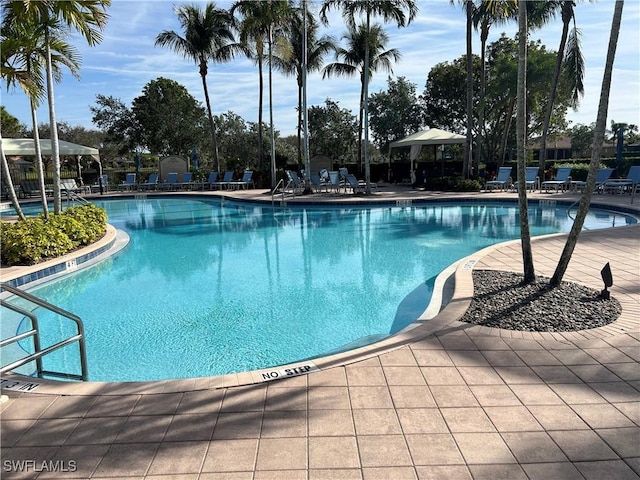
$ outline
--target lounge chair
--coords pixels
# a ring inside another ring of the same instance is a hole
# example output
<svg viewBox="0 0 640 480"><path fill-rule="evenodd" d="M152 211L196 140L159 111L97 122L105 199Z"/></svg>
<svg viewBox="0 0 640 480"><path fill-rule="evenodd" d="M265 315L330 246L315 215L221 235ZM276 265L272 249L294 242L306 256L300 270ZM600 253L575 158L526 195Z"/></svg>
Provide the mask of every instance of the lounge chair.
<svg viewBox="0 0 640 480"><path fill-rule="evenodd" d="M487 181L485 185L485 189L490 191L494 189L494 188L498 188L503 191L509 188L511 183L511 167L500 167L498 173L496 180Z"/></svg>
<svg viewBox="0 0 640 480"><path fill-rule="evenodd" d="M329 183L330 187L336 192L338 192L340 187L340 176L338 171L329 171L328 173L330 182Z"/></svg>
<svg viewBox="0 0 640 480"><path fill-rule="evenodd" d="M151 173L148 178L147 181L139 184L139 189L142 190L156 190L158 186L158 174L156 173Z"/></svg>
<svg viewBox="0 0 640 480"><path fill-rule="evenodd" d="M109 190L108 179L108 175L106 174L102 174L104 175L99 176L94 184L91 185L91 192L95 193L96 192L100 192L102 188L102 192L106 192Z"/></svg>
<svg viewBox="0 0 640 480"><path fill-rule="evenodd" d="M136 180L136 173L127 173L126 176L125 182L122 183L117 186L118 191L119 190L131 190L135 188L133 187L137 187Z"/></svg>
<svg viewBox="0 0 640 480"><path fill-rule="evenodd" d="M224 186L229 186L233 179L233 171L226 171L221 181L217 181L211 184L212 187L216 187L222 190Z"/></svg>
<svg viewBox="0 0 640 480"><path fill-rule="evenodd" d="M608 181L613 171L612 168L599 169L596 176L595 183L594 191L597 192L602 193L604 184ZM577 191L583 190L586 186L586 181L579 181L573 183Z"/></svg>
<svg viewBox="0 0 640 480"><path fill-rule="evenodd" d="M287 183L284 188L285 192L289 190L294 194L297 192L301 192L304 190L304 186L299 177L297 173L290 170L286 170L287 179Z"/></svg>
<svg viewBox="0 0 640 480"><path fill-rule="evenodd" d="M321 192L323 189L328 192L328 186L325 181L321 178L320 174L315 172L311 172L310 175L310 179L312 187L314 188L316 192Z"/></svg>
<svg viewBox="0 0 640 480"><path fill-rule="evenodd" d="M179 182L178 181L178 173L174 172L170 172L167 175L166 181L161 184L161 189L164 190L174 190L181 186Z"/></svg>
<svg viewBox="0 0 640 480"><path fill-rule="evenodd" d="M203 189L207 186L210 190L212 188L212 184L216 183L218 178L218 172L216 171L212 171L214 172L210 172L206 181L202 182L196 184L199 189Z"/></svg>
<svg viewBox="0 0 640 480"><path fill-rule="evenodd" d="M627 192L632 194L640 183L640 166L632 166L629 171L625 179L614 179L606 181L603 186L605 192L610 193L617 193L621 194Z"/></svg>
<svg viewBox="0 0 640 480"><path fill-rule="evenodd" d="M555 180L551 180L542 182L541 187L541 191L543 188L547 194L552 187L557 193L560 188L564 191L569 189L571 183L571 179L570 175L571 173L572 167L561 167L557 169Z"/></svg>
<svg viewBox="0 0 640 480"><path fill-rule="evenodd" d="M234 189L241 188L248 188L249 184L252 183L252 179L253 171L248 170L243 173L243 176L241 180L237 181L233 181L229 182L229 187L233 187Z"/></svg>
<svg viewBox="0 0 640 480"><path fill-rule="evenodd" d="M181 189L190 189L195 185L192 181L192 172L185 172L182 177L180 184Z"/></svg>
<svg viewBox="0 0 640 480"><path fill-rule="evenodd" d="M60 187L62 192L69 193L82 193L83 189L77 185L77 183L75 179L61 179L60 182Z"/></svg>
<svg viewBox="0 0 640 480"><path fill-rule="evenodd" d="M530 190L533 191L537 189L539 180L538 173L538 167L525 167L525 186L526 190ZM514 182L513 187L514 191L518 191L518 182Z"/></svg>
<svg viewBox="0 0 640 480"><path fill-rule="evenodd" d="M26 197L37 196L41 196L40 185L37 180L22 180L20 183L20 191L22 196ZM50 186L45 186L45 195L50 195L54 192Z"/></svg>
<svg viewBox="0 0 640 480"><path fill-rule="evenodd" d="M344 176L346 181L345 192L347 187L352 189L354 194L361 193L365 193L365 185L361 184L353 174L347 173Z"/></svg>

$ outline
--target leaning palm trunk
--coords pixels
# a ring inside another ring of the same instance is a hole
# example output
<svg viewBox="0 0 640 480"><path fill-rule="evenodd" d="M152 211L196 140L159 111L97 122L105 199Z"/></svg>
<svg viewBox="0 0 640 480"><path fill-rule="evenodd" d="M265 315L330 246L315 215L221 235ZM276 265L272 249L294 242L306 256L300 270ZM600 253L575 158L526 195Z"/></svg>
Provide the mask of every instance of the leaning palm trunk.
<svg viewBox="0 0 640 480"><path fill-rule="evenodd" d="M595 178L599 165L606 126L612 73L620 27L623 5L623 0L616 0L607 55L604 72L595 130L590 166L585 188L579 204L575 219L553 276L550 282L552 286L559 286L567 268L585 220L595 186Z"/></svg>
<svg viewBox="0 0 640 480"><path fill-rule="evenodd" d="M2 169L2 174L4 183L8 191L9 198L15 211L20 220L25 220L25 217L23 213L17 196L14 188L8 164L4 151L2 147L2 138L0 133L0 149Z"/></svg>
<svg viewBox="0 0 640 480"><path fill-rule="evenodd" d="M466 112L467 118L465 152L465 157L463 163L463 178L468 178L471 165L473 161L473 69L472 46L472 21L473 1L467 1L466 8L467 17L466 44L466 79L467 85Z"/></svg>
<svg viewBox="0 0 640 480"><path fill-rule="evenodd" d="M529 229L528 208L525 177L526 147L526 92L527 36L527 17L525 1L520 0L518 14L519 36L519 55L517 89L517 111L516 126L517 148L518 194L521 238L524 272L524 283L530 283L535 280L535 272L532 255L530 231Z"/></svg>
<svg viewBox="0 0 640 480"><path fill-rule="evenodd" d="M39 183L39 187L41 194L43 214L47 220L49 215L47 201L44 171L41 150L37 119L36 106L32 98L30 102L31 106L32 120L34 132L34 144L36 159L36 165Z"/></svg>
<svg viewBox="0 0 640 480"><path fill-rule="evenodd" d="M54 214L62 214L61 193L60 183L61 177L60 171L61 167L60 163L59 144L55 111L55 107L53 83L53 71L48 28L45 32L46 58L47 90L49 110L51 137L51 146L53 161L53 186L54 208Z"/></svg>

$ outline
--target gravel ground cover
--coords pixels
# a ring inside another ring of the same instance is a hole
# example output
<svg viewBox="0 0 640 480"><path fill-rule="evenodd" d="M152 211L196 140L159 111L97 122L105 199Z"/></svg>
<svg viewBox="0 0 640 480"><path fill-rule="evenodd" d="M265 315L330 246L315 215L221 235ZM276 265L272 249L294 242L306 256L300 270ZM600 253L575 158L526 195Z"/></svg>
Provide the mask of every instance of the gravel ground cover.
<svg viewBox="0 0 640 480"><path fill-rule="evenodd" d="M607 300L600 297L600 291L570 282L564 282L558 287L550 289L548 277L536 277L535 281L526 285L522 283L523 275L511 272L484 270L473 270L474 293L470 307L460 321L491 327L514 330L547 332L572 331L601 327L616 320L621 312L620 303L613 297Z"/></svg>

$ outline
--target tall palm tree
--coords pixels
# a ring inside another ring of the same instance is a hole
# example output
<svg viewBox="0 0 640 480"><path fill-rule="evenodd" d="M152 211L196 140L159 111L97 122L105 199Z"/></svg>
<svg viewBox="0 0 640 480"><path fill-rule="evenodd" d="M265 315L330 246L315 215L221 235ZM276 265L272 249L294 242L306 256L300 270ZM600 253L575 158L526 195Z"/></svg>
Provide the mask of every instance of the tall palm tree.
<svg viewBox="0 0 640 480"><path fill-rule="evenodd" d="M53 174L54 213L59 214L62 210L60 180L60 152L55 111L54 80L52 61L51 45L52 39L62 37L72 31L79 33L91 47L102 40L101 32L106 25L108 18L106 8L111 4L111 0L71 0L67 1L43 0L32 0L12 1L6 0L3 4L4 18L12 24L19 25L34 25L41 32L44 39L46 66L46 78L53 163L54 167Z"/></svg>
<svg viewBox="0 0 640 480"><path fill-rule="evenodd" d="M335 52L336 62L328 64L323 70L323 78L329 78L333 75L349 77L359 75L361 83L358 136L358 161L362 162L362 145L363 127L366 133L366 110L364 106L366 102L366 79L370 77L373 72L379 69L392 73L392 62L400 60L402 54L396 49L384 50L389 38L379 23L368 27L365 23L360 25L350 27L347 33L341 38L347 41L348 48L336 47ZM365 134L365 149L367 139Z"/></svg>
<svg viewBox="0 0 640 480"><path fill-rule="evenodd" d="M234 16L237 12L241 17L239 24L239 39L247 56L255 61L258 67L259 77L258 135L258 150L259 154L258 165L260 170L263 166L263 93L264 89L263 68L266 56L268 61L271 57L270 53L274 38L274 34L280 33L290 17L292 10L290 3L285 0L256 1L252 0L239 0L232 5L230 11ZM272 187L275 187L275 176L273 167L276 158L272 158ZM271 62L268 62L269 69L271 73ZM274 145L272 140L272 150Z"/></svg>
<svg viewBox="0 0 640 480"><path fill-rule="evenodd" d="M550 283L553 287L560 285L576 245L588 211L595 185L595 178L600 162L603 141L604 141L613 67L620 28L624 0L616 0L612 22L610 37L604 71L599 104L597 115L590 166L585 188L579 204L575 219L562 252L557 266Z"/></svg>
<svg viewBox="0 0 640 480"><path fill-rule="evenodd" d="M235 23L234 17L227 10L216 8L215 2L210 2L203 8L197 5L188 5L176 6L174 9L184 33L183 37L175 31L164 31L157 35L155 45L171 47L175 52L193 60L198 65L203 87L211 134L214 162L216 171L220 170L215 122L212 111L206 79L208 72L208 61L223 62L230 60L239 49L239 45L235 43L233 31Z"/></svg>
<svg viewBox="0 0 640 480"><path fill-rule="evenodd" d="M381 16L384 22L394 21L399 28L407 25L414 19L418 12L415 0L324 0L320 13L323 22L327 22L326 13L332 8L337 7L343 10L343 16L350 28L355 28L356 17L362 14L366 15L365 31L370 33L372 28L371 21L371 16ZM369 135L368 128L368 91L369 77L371 70L368 63L371 57L368 51L370 43L365 41L365 58L363 84L363 93L361 105L362 112L361 116L365 120L361 126L364 130L364 151L366 194L371 193L370 178L370 164L368 152ZM359 162L361 161L359 152Z"/></svg>
<svg viewBox="0 0 640 480"><path fill-rule="evenodd" d="M529 224L525 177L526 153L526 142L527 138L526 129L526 84L527 62L527 47L528 37L526 0L519 0L518 19L519 52L518 69L517 100L516 134L517 152L518 201L519 205L521 240L524 271L524 283L532 283L535 279L535 271L533 262Z"/></svg>
<svg viewBox="0 0 640 480"><path fill-rule="evenodd" d="M2 50L0 54L2 66L2 76L8 87L19 84L29 99L32 119L36 165L38 176L43 214L48 219L48 210L47 197L45 193L45 180L38 127L37 114L37 109L44 96L44 78L43 74L46 51L41 33L36 26L10 24L6 23L2 25ZM76 49L61 39L53 36L50 43L54 81L60 81L62 77L61 66L66 66L75 77L79 77L79 55Z"/></svg>
<svg viewBox="0 0 640 480"><path fill-rule="evenodd" d="M479 6L474 10L473 23L475 29L480 29L481 49L481 64L480 101L478 116L477 139L476 143L477 147L475 153L475 167L476 175L479 171L479 167L482 155L482 150L484 127L486 79L486 64L485 60L486 46L491 26L505 23L509 17L513 16L514 12L517 8L517 3L513 1L482 0Z"/></svg>
<svg viewBox="0 0 640 480"><path fill-rule="evenodd" d="M275 66L287 76L295 76L298 88L298 125L297 129L298 157L298 164L302 164L302 151L303 99L303 68L306 68L306 73L318 71L323 67L325 55L335 49L336 45L330 36L324 36L317 38L318 25L313 16L307 9L306 14L306 34L307 50L306 63L304 57L304 36L305 20L302 16L304 11L300 9L295 12L288 34L289 49L281 55L274 56Z"/></svg>
<svg viewBox="0 0 640 480"><path fill-rule="evenodd" d="M566 0L559 3L563 25L563 28L557 54L557 58L551 84L549 97L543 122L539 160L539 174L543 176L547 154L547 138L558 84L560 80L561 71L565 73L572 91L572 107L577 107L580 98L584 93L583 79L585 72L585 67L580 45L579 32L575 25L575 0ZM574 26L570 33L569 26L573 20Z"/></svg>

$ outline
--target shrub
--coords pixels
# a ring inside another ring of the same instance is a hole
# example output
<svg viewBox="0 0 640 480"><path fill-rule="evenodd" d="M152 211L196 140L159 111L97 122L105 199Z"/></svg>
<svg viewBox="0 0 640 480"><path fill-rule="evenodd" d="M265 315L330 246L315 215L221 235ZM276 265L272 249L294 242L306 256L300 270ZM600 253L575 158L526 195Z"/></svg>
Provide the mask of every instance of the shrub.
<svg viewBox="0 0 640 480"><path fill-rule="evenodd" d="M1 221L1 241L2 263L8 265L27 265L36 263L46 258L60 256L72 250L75 246L66 234L50 222L45 222L40 218L29 218L25 220L12 223Z"/></svg>
<svg viewBox="0 0 640 480"><path fill-rule="evenodd" d="M482 185L478 180L470 179L465 179L458 177L437 177L429 179L428 185L431 190L451 191L460 192L480 191L482 189Z"/></svg>
<svg viewBox="0 0 640 480"><path fill-rule="evenodd" d="M100 239L106 232L106 222L107 218L105 210L92 205L84 205L70 208L60 215L49 215L48 221L42 216L12 223L4 221L0 222L0 251L3 265L27 265L36 263L46 259L63 255L80 246L87 245Z"/></svg>

